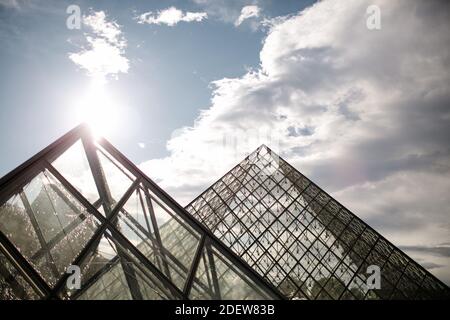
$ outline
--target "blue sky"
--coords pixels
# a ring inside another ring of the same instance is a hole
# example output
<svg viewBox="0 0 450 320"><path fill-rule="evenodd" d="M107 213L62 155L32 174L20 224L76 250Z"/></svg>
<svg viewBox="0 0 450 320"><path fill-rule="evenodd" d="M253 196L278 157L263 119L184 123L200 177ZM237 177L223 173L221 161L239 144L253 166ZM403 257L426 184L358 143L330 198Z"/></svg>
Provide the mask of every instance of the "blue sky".
<svg viewBox="0 0 450 320"><path fill-rule="evenodd" d="M138 24L134 17L145 12L163 10L173 6L184 11L202 12L206 10L205 5L187 1L142 1L130 3L123 1L1 1L0 8L0 70L2 70L0 92L2 107L0 111L0 125L7 134L0 137L0 144L5 152L0 165L0 175L5 174L56 138L76 125L79 119L74 119L71 102L82 96L89 85L89 76L68 58L69 53L80 51L76 44L89 29L83 24L81 30L69 30L66 26L66 8L72 4L79 5L82 14L87 15L100 11L105 12L108 20L117 22L127 42L125 55L129 62L129 72L119 74L117 80L108 81L106 89L123 97L127 117L115 125L116 129L107 137L136 162L166 155L165 144L174 130L183 126L192 125L200 110L208 107L211 95L210 82L225 77L236 77L245 73L246 68L254 68L258 66L264 32L245 23L236 28L233 24L245 2L235 2L227 12L214 15L200 23L180 23L174 26ZM271 17L295 13L311 1L265 1L263 15ZM151 147L143 150L137 146L140 141Z"/></svg>
<svg viewBox="0 0 450 320"><path fill-rule="evenodd" d="M294 1L254 0L244 1L207 0L173 1L72 1L0 0L0 145L1 151L0 176L6 173L76 125L85 116L95 119L109 140L182 204L186 204L260 144L265 143L381 233L446 282L450 284L450 145L450 34L448 30L450 3L443 1L398 0ZM84 19L80 31L66 28L67 7L72 4L79 5ZM380 13L380 28L370 28L368 8L374 4Z"/></svg>

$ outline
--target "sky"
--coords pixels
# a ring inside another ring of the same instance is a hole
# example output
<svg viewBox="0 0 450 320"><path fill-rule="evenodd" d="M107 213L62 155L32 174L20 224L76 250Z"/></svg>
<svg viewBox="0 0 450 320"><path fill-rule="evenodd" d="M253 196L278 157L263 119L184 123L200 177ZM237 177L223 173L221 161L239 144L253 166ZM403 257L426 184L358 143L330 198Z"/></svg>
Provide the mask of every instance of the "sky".
<svg viewBox="0 0 450 320"><path fill-rule="evenodd" d="M0 151L0 176L5 174L82 121L91 121L102 134L179 202L185 205L262 143L266 144L370 225L444 281L450 283L450 40L450 4L446 1L397 0L293 1L258 0L250 1L201 0L181 1L64 1L0 0ZM79 29L72 18L78 7L82 16Z"/></svg>

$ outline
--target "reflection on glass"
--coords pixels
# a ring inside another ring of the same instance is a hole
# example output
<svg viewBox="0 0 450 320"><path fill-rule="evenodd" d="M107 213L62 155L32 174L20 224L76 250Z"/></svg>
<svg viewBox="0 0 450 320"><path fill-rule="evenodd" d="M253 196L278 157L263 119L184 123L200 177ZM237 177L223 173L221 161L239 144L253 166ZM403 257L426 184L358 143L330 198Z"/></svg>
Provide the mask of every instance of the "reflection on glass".
<svg viewBox="0 0 450 320"><path fill-rule="evenodd" d="M426 271L415 264L412 260L381 237L369 227L296 170L265 147L261 147L223 177L189 205L186 209L198 219L261 275L291 299L401 299L412 298L418 295L429 297L443 292L442 285L436 281L429 281L436 285L426 289L423 281ZM367 268L371 265L380 266L382 289L369 289L367 282L368 275Z"/></svg>
<svg viewBox="0 0 450 320"><path fill-rule="evenodd" d="M97 153L104 176L106 180L107 187L112 198L113 203L117 203L122 197L129 187L135 178L125 167L118 162L108 153L104 150L101 146L97 145Z"/></svg>
<svg viewBox="0 0 450 320"><path fill-rule="evenodd" d="M15 195L0 208L0 229L49 284L53 286L93 234L97 226L96 219L80 205L47 170L37 175L22 191Z"/></svg>
<svg viewBox="0 0 450 320"><path fill-rule="evenodd" d="M51 163L64 178L70 182L83 196L93 204L99 197L98 193L85 152L82 142L79 140L55 160Z"/></svg>
<svg viewBox="0 0 450 320"><path fill-rule="evenodd" d="M269 299L269 297L262 288L245 275L242 271L235 267L231 261L222 254L214 247L210 245L206 245L203 250L196 273L192 288L190 294L190 299L199 299L203 300L210 299L249 300L264 299Z"/></svg>
<svg viewBox="0 0 450 320"><path fill-rule="evenodd" d="M68 290L65 287L61 293L61 297L65 298L85 300L120 300L139 299L156 300L177 298L171 294L170 290L157 279L146 267L142 265L132 253L121 245L113 238L108 231L95 243L94 247L81 264L81 270L82 282L80 290Z"/></svg>
<svg viewBox="0 0 450 320"><path fill-rule="evenodd" d="M187 278L188 273L199 242L199 235L178 217L174 213L147 190L141 187L134 192L120 212L117 222L117 228L162 272L177 286L182 289Z"/></svg>
<svg viewBox="0 0 450 320"><path fill-rule="evenodd" d="M4 254L0 251L0 300L33 300L41 298L33 289L30 285L22 276L18 271L8 260Z"/></svg>
<svg viewBox="0 0 450 320"><path fill-rule="evenodd" d="M219 245L190 221L173 202L158 196L159 192L145 182L144 177L124 205L110 213L137 178L129 171L137 173L126 164L119 161L98 144L94 144L92 153L86 153L79 140L51 164L103 214L103 228L99 231L100 222L79 203L48 170L37 172L33 179L0 206L0 231L18 250L48 285L63 299L169 299L186 298L184 289L188 290L190 299L267 299L273 297L273 293L236 260L228 258ZM188 210L263 277L291 299L395 299L438 298L446 288L426 271L284 161L272 155L266 148L260 148L189 205ZM42 298L32 288L41 288L35 276L27 277L8 254L4 250L0 254L0 299L31 299ZM60 280L75 259L81 263L81 288L69 291ZM371 289L368 285L368 267L376 264L381 270L381 289ZM191 288L185 288L188 278ZM204 246L199 248L202 235ZM198 264L193 268L195 256ZM33 287L28 282L37 281Z"/></svg>

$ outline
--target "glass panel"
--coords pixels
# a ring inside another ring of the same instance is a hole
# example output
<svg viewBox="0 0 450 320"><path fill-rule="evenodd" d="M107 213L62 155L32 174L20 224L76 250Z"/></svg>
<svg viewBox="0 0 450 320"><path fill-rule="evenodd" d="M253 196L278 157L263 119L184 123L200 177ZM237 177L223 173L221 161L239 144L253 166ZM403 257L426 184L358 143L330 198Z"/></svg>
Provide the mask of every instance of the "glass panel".
<svg viewBox="0 0 450 320"><path fill-rule="evenodd" d="M97 150L98 157L103 170L104 175L113 201L117 203L128 189L135 178L129 171L104 150L101 146L97 145L98 149Z"/></svg>
<svg viewBox="0 0 450 320"><path fill-rule="evenodd" d="M76 298L79 300L131 300L132 298L131 293L127 285L125 275L121 263L115 263L108 271L102 275L79 296Z"/></svg>
<svg viewBox="0 0 450 320"><path fill-rule="evenodd" d="M237 254L270 282L278 286L281 292L293 299L304 299L306 294L308 299L367 299L390 298L392 292L410 298L418 292L426 296L432 296L415 287L421 283L424 287L426 282L418 279L427 279L425 270L409 263L410 259L365 224L282 159L277 158L276 165L270 170L269 164L275 156L264 147L256 150L237 166L239 172L234 179L230 173L226 175L204 192L204 196L194 200L186 209L212 231ZM369 290L365 286L367 267L372 264L378 265L382 268L383 280L386 284L383 290ZM201 297L216 294L211 288L209 292L197 286L193 292ZM407 279L417 279L416 283L404 280L398 281L404 270ZM220 206L220 200L224 200L227 204ZM392 282L391 288L386 287Z"/></svg>
<svg viewBox="0 0 450 320"><path fill-rule="evenodd" d="M160 281L144 266L139 261L130 251L116 241L108 231L94 245L93 249L83 261L80 267L82 279L81 288L77 290L70 290L65 287L59 295L63 298L69 299L92 300L120 300L141 299L150 300L173 299L177 297L171 295L170 290Z"/></svg>
<svg viewBox="0 0 450 320"><path fill-rule="evenodd" d="M220 299L241 300L270 299L269 295L265 293L263 288L258 285L246 276L242 271L235 267L233 263L223 255L213 246L204 246L202 254L190 294L190 299Z"/></svg>
<svg viewBox="0 0 450 320"><path fill-rule="evenodd" d="M10 198L7 202L0 207L0 229L18 249L23 256L31 256L39 250L40 246L38 238L25 208L19 194L16 194Z"/></svg>
<svg viewBox="0 0 450 320"><path fill-rule="evenodd" d="M306 295L298 288L301 288L303 283L300 279L294 280L289 277L286 277L283 281L278 287L278 288L281 292L286 293L286 295L289 299L298 300L305 300L307 299Z"/></svg>
<svg viewBox="0 0 450 320"><path fill-rule="evenodd" d="M173 212L156 199L147 195L142 188L139 188L130 198L119 213L117 224L117 228L161 271L177 286L182 290L199 242L199 235L179 219L177 220Z"/></svg>
<svg viewBox="0 0 450 320"><path fill-rule="evenodd" d="M322 283L326 282L323 286L323 291L320 293L323 294L324 290L333 300L339 299L345 288L345 286L340 280L335 277L329 277L331 278L326 277L328 278L322 278ZM320 297L316 297L317 300Z"/></svg>
<svg viewBox="0 0 450 320"><path fill-rule="evenodd" d="M52 287L65 271L67 267L75 258L93 234L98 225L97 220L81 206L77 200L65 190L61 183L54 178L47 170L37 175L29 184L24 187L23 192L14 196L0 208L0 229Z"/></svg>
<svg viewBox="0 0 450 320"><path fill-rule="evenodd" d="M358 299L363 299L367 292L368 291L366 283L365 278L360 278L359 276L355 276L351 281L349 285L348 284L348 289L351 293L354 298ZM344 295L345 298L348 298L348 295Z"/></svg>
<svg viewBox="0 0 450 320"><path fill-rule="evenodd" d="M99 195L96 186L85 152L82 142L79 140L75 143L52 163L55 168L88 200L93 204L97 200L99 199Z"/></svg>
<svg viewBox="0 0 450 320"><path fill-rule="evenodd" d="M271 155L262 147L261 154L255 153L194 201L187 209L256 270L290 299L388 299L441 298L448 294L447 288L409 258L281 159L280 166L270 169ZM149 261L141 261L132 253L136 250L120 237L114 239L108 231L91 244L81 264L82 274L82 288L78 290L61 289L60 297L72 299L170 299L179 298L180 293L171 291L165 282L169 281L182 290L184 286L199 244L200 234L193 229L187 221L151 191L140 186L120 211L114 225ZM50 286L54 286L97 229L99 222L81 206L49 172L43 171L21 190L0 207L0 230L10 240ZM271 297L261 285L257 285L239 266L228 259L207 241L207 247L203 248L190 293L191 299L265 299ZM78 141L53 162L56 169L103 213L96 186L81 142ZM96 151L113 204L120 200L136 177L98 144ZM0 299L35 299L40 297L6 256L0 253ZM367 267L373 264L381 266L382 287L379 291L367 287ZM152 271L156 267L167 279L160 280ZM118 234L109 225L109 231Z"/></svg>
<svg viewBox="0 0 450 320"><path fill-rule="evenodd" d="M31 286L22 276L18 271L8 260L4 254L0 251L0 300L33 300L41 298L34 290Z"/></svg>

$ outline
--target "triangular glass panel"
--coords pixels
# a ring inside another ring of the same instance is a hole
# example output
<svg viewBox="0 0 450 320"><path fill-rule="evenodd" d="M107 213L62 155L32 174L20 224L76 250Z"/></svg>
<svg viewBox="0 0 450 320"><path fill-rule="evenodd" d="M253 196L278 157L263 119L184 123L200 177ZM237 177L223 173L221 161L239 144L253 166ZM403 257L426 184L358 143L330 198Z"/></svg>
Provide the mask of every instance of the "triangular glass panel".
<svg viewBox="0 0 450 320"><path fill-rule="evenodd" d="M120 244L110 232L106 231L98 240L94 242L91 250L82 262L80 266L82 278L81 287L78 289L64 287L60 295L63 298L69 299L90 300L120 300L143 299L155 300L176 299L177 297L172 295L170 290L147 269L139 261L134 254L127 249L124 245Z"/></svg>
<svg viewBox="0 0 450 320"><path fill-rule="evenodd" d="M8 259L0 250L0 300L33 300L41 298L40 296L18 270Z"/></svg>
<svg viewBox="0 0 450 320"><path fill-rule="evenodd" d="M94 140L87 127L79 126L0 180L0 248L5 250L0 257L0 283L4 289L0 297L6 299L33 299L37 298L60 299L188 299L202 280L200 270L205 243L220 273L222 292L221 297L230 299L283 298L279 291L261 277L199 223L168 195L104 139ZM225 229L232 226L236 235L244 224L237 224L238 218L234 215L229 217ZM227 188L227 196L232 198L232 192L238 185ZM245 171L239 170L234 173L239 176ZM208 200L217 196L212 192ZM216 224L220 221L216 219L210 223ZM20 274L14 267L20 266ZM235 247L245 248L238 243Z"/></svg>
<svg viewBox="0 0 450 320"><path fill-rule="evenodd" d="M11 197L7 202L0 207L0 231L5 234L12 243L38 272L49 285L53 286L66 270L67 265L74 259L94 233L98 225L98 221L82 206L49 171L43 170L18 192Z"/></svg>
<svg viewBox="0 0 450 320"><path fill-rule="evenodd" d="M234 266L232 262L221 253L218 249L211 245L206 245L201 253L201 257L195 277L190 295L190 299L194 299L207 300L211 299L216 300L220 299L237 300L254 300L269 299L269 297L259 285L253 281L244 273Z"/></svg>
<svg viewBox="0 0 450 320"><path fill-rule="evenodd" d="M141 185L133 194L122 209L120 210L116 224L117 229L126 237L162 272L178 287L182 289L188 276L189 270L191 264L199 243L200 235L174 213L171 209L166 206L149 190Z"/></svg>
<svg viewBox="0 0 450 320"><path fill-rule="evenodd" d="M445 298L450 296L448 287L441 282L331 197L267 147L261 146L188 205L186 209L209 229L269 282L277 286L284 295L292 299L413 299L435 297ZM369 266L379 266L381 273L381 288L372 287L367 283ZM230 225L217 204L224 200L228 209L227 216L237 217L240 227L236 228L237 221ZM220 220L214 227L209 221Z"/></svg>
<svg viewBox="0 0 450 320"><path fill-rule="evenodd" d="M49 147L0 181L0 298L7 299L61 298L66 299L259 299L275 298L306 299L432 299L449 297L447 286L441 282L281 158L263 145L185 208L188 213L105 140L94 142L84 128L78 128L67 137ZM67 289L67 267L74 263L81 265L82 286L77 289ZM377 288L370 285L368 271L373 266L380 267L382 287Z"/></svg>
<svg viewBox="0 0 450 320"><path fill-rule="evenodd" d="M97 144L97 153L100 165L104 175L106 187L109 192L110 197L112 202L111 211L115 203L119 201L135 179L135 177L122 165L116 160L103 148Z"/></svg>
<svg viewBox="0 0 450 320"><path fill-rule="evenodd" d="M63 177L83 194L83 196L93 204L99 199L99 195L89 164L81 139L79 139L62 154L52 162L53 167L55 167Z"/></svg>

